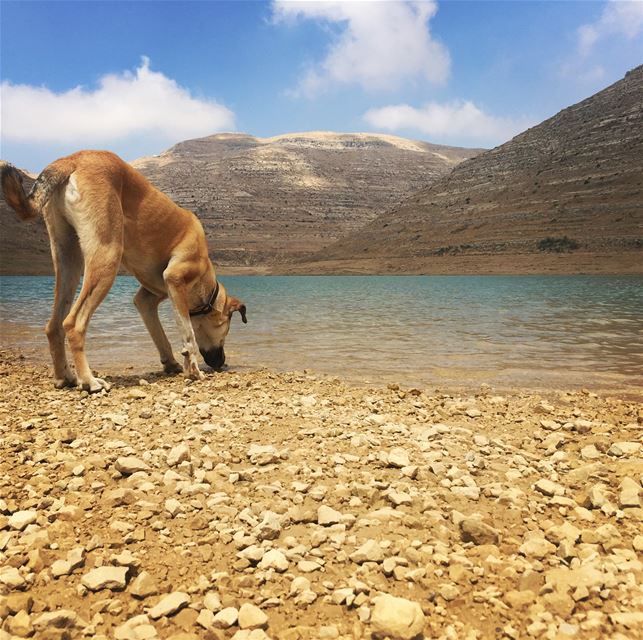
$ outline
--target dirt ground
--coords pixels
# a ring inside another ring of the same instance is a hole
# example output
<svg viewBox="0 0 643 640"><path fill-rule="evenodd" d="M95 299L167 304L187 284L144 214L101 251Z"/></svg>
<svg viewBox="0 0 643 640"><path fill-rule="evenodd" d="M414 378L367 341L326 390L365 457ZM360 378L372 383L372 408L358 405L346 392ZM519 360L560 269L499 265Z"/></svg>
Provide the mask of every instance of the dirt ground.
<svg viewBox="0 0 643 640"><path fill-rule="evenodd" d="M641 494L643 405L635 399L570 389L540 394L518 390L500 392L484 385L470 393L357 385L307 372L279 373L268 371L211 374L201 383L157 375L111 377L112 391L94 396L75 390L54 390L48 368L8 351L0 352L0 638L220 639L409 638L479 639L488 638L642 638L643 631Z"/></svg>

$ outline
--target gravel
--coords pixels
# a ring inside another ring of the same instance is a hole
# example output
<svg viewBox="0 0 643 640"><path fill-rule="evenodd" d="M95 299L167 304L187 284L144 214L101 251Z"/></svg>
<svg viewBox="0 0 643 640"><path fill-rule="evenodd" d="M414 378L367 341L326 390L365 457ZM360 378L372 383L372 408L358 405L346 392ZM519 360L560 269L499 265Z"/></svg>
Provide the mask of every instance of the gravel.
<svg viewBox="0 0 643 640"><path fill-rule="evenodd" d="M638 399L580 391L428 390L358 386L306 372L284 373L262 371L213 373L197 384L149 373L117 380L109 394L95 395L51 389L47 370L3 353L0 391L0 638L194 639L211 637L217 640L411 638L419 634L439 640L501 638L638 638L641 634L643 594L641 479L643 475L640 440L643 407Z"/></svg>

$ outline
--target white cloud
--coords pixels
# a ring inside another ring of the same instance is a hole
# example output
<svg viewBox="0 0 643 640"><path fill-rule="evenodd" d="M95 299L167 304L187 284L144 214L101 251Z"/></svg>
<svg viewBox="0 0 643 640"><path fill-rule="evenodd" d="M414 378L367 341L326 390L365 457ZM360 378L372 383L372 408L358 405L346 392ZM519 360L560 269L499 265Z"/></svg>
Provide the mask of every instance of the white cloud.
<svg viewBox="0 0 643 640"><path fill-rule="evenodd" d="M498 117L487 114L470 101L455 101L448 103L429 102L419 109L405 104L394 105L371 109L364 114L365 121L373 127L392 131L405 130L418 131L434 142L446 142L452 144L499 144L506 141L535 123L526 118L517 119Z"/></svg>
<svg viewBox="0 0 643 640"><path fill-rule="evenodd" d="M444 82L449 75L450 59L447 49L430 35L429 22L438 9L435 0L409 2L335 1L305 1L273 0L273 18L275 22L291 23L297 20L315 20L331 26L335 34L325 59L311 67L302 77L294 94L312 97L335 85L358 84L368 90L387 90L396 88L404 81L421 78L437 84Z"/></svg>
<svg viewBox="0 0 643 640"><path fill-rule="evenodd" d="M582 25L578 30L578 50L581 56L587 56L599 41L608 37L619 36L632 40L643 31L643 2L639 0L608 0L599 19L593 23Z"/></svg>
<svg viewBox="0 0 643 640"><path fill-rule="evenodd" d="M234 128L234 115L230 110L213 100L195 98L184 88L163 74L150 70L149 61L145 56L134 73L128 71L118 74L108 74L100 78L97 88L89 89L80 86L61 93L54 92L47 88L28 85L15 85L6 81L1 84L2 110L2 136L5 140L23 143L63 143L102 144L124 139L131 136L145 136L160 142L172 142Z"/></svg>

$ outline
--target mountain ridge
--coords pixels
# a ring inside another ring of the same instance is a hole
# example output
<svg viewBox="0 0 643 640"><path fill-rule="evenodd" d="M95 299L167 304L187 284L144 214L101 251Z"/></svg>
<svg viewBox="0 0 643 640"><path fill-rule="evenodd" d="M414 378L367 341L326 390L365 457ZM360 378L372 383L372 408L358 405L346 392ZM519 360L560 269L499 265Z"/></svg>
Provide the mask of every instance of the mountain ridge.
<svg viewBox="0 0 643 640"><path fill-rule="evenodd" d="M320 248L368 221L403 197L445 174L459 162L481 151L411 140L387 134L311 131L261 138L242 133L225 133L179 142L160 154L137 159L130 163L180 205L196 213L204 225L213 259L225 270L263 272L275 265ZM40 220L33 227L20 222L0 197L4 232L0 238L0 273L52 273L45 228ZM30 186L32 178L25 176L26 186Z"/></svg>
<svg viewBox="0 0 643 640"><path fill-rule="evenodd" d="M386 134L321 132L315 131L260 138L247 134L226 133L180 142L158 156L139 159L131 163L154 184L181 205L197 213L211 242L211 252L221 265L269 267L322 248L348 232L361 226L409 194L448 173L455 164L481 151L406 139Z"/></svg>
<svg viewBox="0 0 643 640"><path fill-rule="evenodd" d="M362 228L347 235L308 260L302 270L320 272L394 272L428 273L513 272L511 259L520 272L643 272L643 101L643 65L628 72L624 78L588 98L566 108L504 144L458 164L450 174L421 190ZM603 265L592 265L592 256L600 257Z"/></svg>
<svg viewBox="0 0 643 640"><path fill-rule="evenodd" d="M629 71L624 78L488 151L443 146L384 134L316 132L290 133L264 139L235 132L180 142L158 156L143 158L133 162L155 184L201 218L211 243L211 254L226 272L298 273L643 273L643 65ZM9 234L13 249L7 253L5 239L0 246L0 273L14 272L18 268L34 269L48 245L42 234L20 230ZM15 258L16 251L35 238L37 246L30 257ZM5 228L19 223L5 218Z"/></svg>

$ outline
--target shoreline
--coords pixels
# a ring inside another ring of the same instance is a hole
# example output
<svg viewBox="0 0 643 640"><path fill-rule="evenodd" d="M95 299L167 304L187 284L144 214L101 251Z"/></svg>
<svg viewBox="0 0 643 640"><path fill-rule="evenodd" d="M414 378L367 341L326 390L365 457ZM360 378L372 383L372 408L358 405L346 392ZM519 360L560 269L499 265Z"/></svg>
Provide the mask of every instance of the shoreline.
<svg viewBox="0 0 643 640"><path fill-rule="evenodd" d="M439 255L410 256L390 255L358 256L351 258L317 254L305 257L296 255L283 262L269 261L257 261L250 265L217 261L216 252L210 256L219 276L241 275L264 276L479 276L643 276L641 264L643 250L639 248L617 252L606 250L562 252L485 253L462 253ZM53 268L48 255L44 265L39 261L29 264L0 262L0 276L53 276ZM118 275L130 275L123 267Z"/></svg>
<svg viewBox="0 0 643 640"><path fill-rule="evenodd" d="M544 267L536 260L533 266L528 259L525 265L516 265L516 255L502 262L502 266L494 266L493 261L467 260L463 263L461 259L452 264L440 264L443 259L437 259L427 264L423 262L411 265L403 258L375 258L359 260L339 259L318 260L309 262L295 262L247 266L243 265L215 264L218 276L318 276L336 277L341 276L373 276L476 277L519 277L574 276L639 277L643 276L640 251L626 259L625 264L610 262L607 268L596 264L602 258L593 256L581 267L575 264L564 264L564 255L556 254L553 260ZM17 273L0 265L0 277L46 276L54 277L52 266L30 270L24 269ZM118 275L131 275L127 270L121 270ZM529 258L538 258L537 254Z"/></svg>
<svg viewBox="0 0 643 640"><path fill-rule="evenodd" d="M219 373L200 363L205 375L214 377L231 374L248 375L269 370L278 375L313 375L322 380L340 380L351 387L381 389L394 385L422 390L428 393L448 393L471 394L485 392L539 394L546 397L553 394L582 392L634 401L643 402L643 389L640 376L602 372L590 374L580 371L567 372L553 377L550 371L543 370L539 378L534 378L531 370L515 371L515 383L511 384L497 378L497 371L471 369L459 371L454 367L447 372L440 369L431 378L415 379L389 372L382 376L355 372L341 374L337 372L320 370L313 367L294 369L286 367L276 368L260 362L245 364L232 354L232 358ZM148 359L139 356L137 361L123 363L118 356L106 361L101 351L90 343L87 352L90 363L97 364L93 368L98 376L109 381L119 379L125 376L161 380L167 378L150 346ZM4 353L9 357L16 355L30 365L44 367L50 378L53 370L43 330L42 345L18 348L16 338L0 347L0 358ZM570 372L577 382L569 383ZM527 371L532 375L531 379L527 381Z"/></svg>
<svg viewBox="0 0 643 640"><path fill-rule="evenodd" d="M254 638L358 640L374 633L404 638L408 626L430 638L636 638L643 627L643 578L640 494L643 404L605 392L500 390L493 388L458 390L408 388L394 383L373 388L310 372L230 371L193 384L180 377L150 376L145 380L127 370L114 378L111 393L89 396L76 390L53 390L48 367L4 349L0 354L0 566L0 619L5 632L37 637L152 638L239 640ZM173 593L175 608L164 599Z"/></svg>

